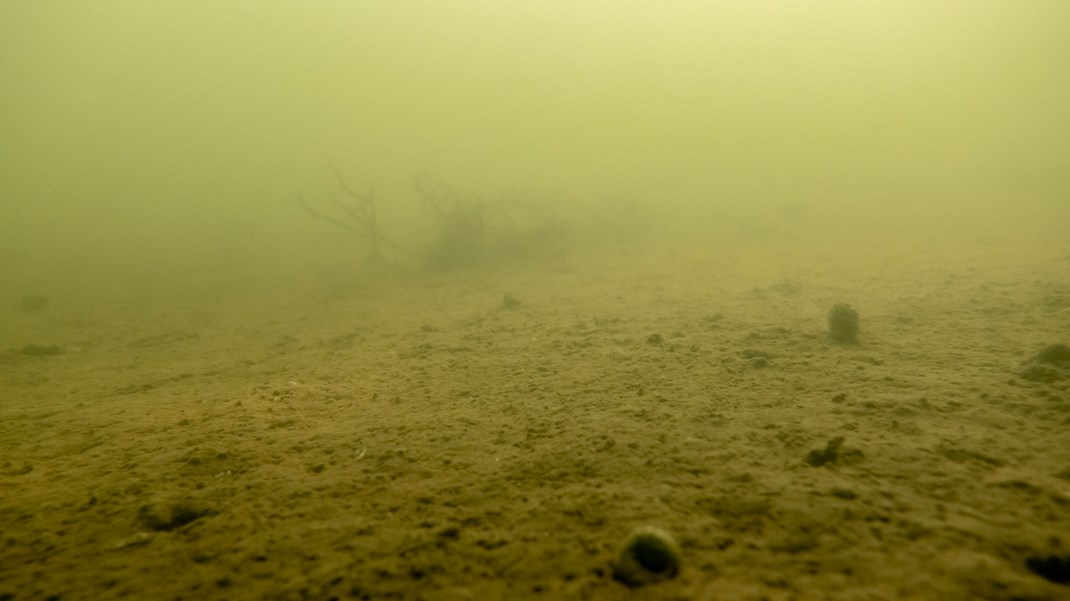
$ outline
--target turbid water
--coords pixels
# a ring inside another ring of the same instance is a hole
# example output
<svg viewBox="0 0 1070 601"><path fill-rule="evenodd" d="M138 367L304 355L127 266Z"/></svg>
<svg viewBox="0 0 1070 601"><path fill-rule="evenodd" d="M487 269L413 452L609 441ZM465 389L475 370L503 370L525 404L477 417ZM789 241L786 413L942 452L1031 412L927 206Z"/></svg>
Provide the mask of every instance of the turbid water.
<svg viewBox="0 0 1070 601"><path fill-rule="evenodd" d="M1066 2L538 2L232 2L211 4L8 0L0 4L0 431L0 600L63 599L962 599L1070 599L1070 155L1070 16ZM676 541L620 560L621 547L633 532Z"/></svg>

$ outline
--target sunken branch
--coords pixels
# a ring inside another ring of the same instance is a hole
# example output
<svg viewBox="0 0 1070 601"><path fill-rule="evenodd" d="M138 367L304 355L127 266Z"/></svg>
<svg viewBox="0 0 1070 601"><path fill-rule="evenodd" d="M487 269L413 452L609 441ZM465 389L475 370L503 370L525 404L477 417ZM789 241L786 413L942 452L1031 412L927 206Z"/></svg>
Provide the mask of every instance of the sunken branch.
<svg viewBox="0 0 1070 601"><path fill-rule="evenodd" d="M344 218L335 217L310 205L301 194L297 194L297 198L302 208L313 217L345 230L357 237L367 241L371 246L369 261L377 263L386 263L384 249L405 252L403 248L386 238L379 222L374 192L360 192L350 185L345 179L341 171L333 161L327 158L328 163L334 173L340 188L348 198L348 202L343 202L336 193L332 193L333 204Z"/></svg>

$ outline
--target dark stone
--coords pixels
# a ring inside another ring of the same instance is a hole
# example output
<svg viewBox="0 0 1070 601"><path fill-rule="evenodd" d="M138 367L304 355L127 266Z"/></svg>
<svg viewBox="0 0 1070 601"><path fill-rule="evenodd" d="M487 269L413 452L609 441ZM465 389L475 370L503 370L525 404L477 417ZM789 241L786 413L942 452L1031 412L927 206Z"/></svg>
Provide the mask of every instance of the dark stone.
<svg viewBox="0 0 1070 601"><path fill-rule="evenodd" d="M1060 584L1070 584L1070 555L1050 555L1046 556L1031 557L1026 560L1026 566L1034 573L1049 581Z"/></svg>
<svg viewBox="0 0 1070 601"><path fill-rule="evenodd" d="M845 440L843 436L830 439L823 450L813 450L808 453L805 459L806 463L814 467L820 467L831 463L835 463L839 457L839 450Z"/></svg>
<svg viewBox="0 0 1070 601"><path fill-rule="evenodd" d="M1058 343L1046 347L1023 363L1018 376L1029 381L1043 383L1051 383L1065 379L1070 379L1070 347L1064 344Z"/></svg>
<svg viewBox="0 0 1070 601"><path fill-rule="evenodd" d="M863 456L862 451L855 449L847 449L843 448L843 436L838 436L829 440L824 449L808 451L805 461L810 465L814 467L819 467L833 463L852 464L862 460Z"/></svg>
<svg viewBox="0 0 1070 601"><path fill-rule="evenodd" d="M613 578L619 582L629 586L638 586L670 579L679 573L683 553L671 535L660 529L649 527L641 527L632 532L620 549L613 571Z"/></svg>
<svg viewBox="0 0 1070 601"><path fill-rule="evenodd" d="M1030 362L1040 363L1062 367L1070 367L1070 346L1060 343L1056 343L1048 346L1031 358Z"/></svg>
<svg viewBox="0 0 1070 601"><path fill-rule="evenodd" d="M170 518L166 519L151 505L142 506L139 512L139 519L148 529L156 531L170 531L191 523L203 517L215 515L216 511L193 501L180 501L171 508Z"/></svg>
<svg viewBox="0 0 1070 601"><path fill-rule="evenodd" d="M829 329L828 333L829 339L835 342L843 344L858 344L859 317L857 312L848 305L840 303L834 306L830 311L828 317L828 325Z"/></svg>

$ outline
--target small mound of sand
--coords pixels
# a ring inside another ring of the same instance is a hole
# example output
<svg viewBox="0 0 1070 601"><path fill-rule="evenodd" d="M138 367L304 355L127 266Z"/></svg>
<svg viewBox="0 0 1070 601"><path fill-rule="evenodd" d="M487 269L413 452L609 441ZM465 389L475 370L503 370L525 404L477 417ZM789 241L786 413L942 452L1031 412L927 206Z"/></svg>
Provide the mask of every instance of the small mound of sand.
<svg viewBox="0 0 1070 601"><path fill-rule="evenodd" d="M1070 379L1070 347L1064 344L1052 344L1047 347L1024 362L1019 374L1021 378L1034 382L1049 383L1065 379Z"/></svg>

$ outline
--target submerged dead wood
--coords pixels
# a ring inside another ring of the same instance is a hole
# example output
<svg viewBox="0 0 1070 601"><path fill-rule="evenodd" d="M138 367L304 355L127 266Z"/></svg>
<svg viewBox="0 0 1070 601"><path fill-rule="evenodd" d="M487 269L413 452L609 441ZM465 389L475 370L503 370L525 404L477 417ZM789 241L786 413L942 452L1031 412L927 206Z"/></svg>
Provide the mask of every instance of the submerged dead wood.
<svg viewBox="0 0 1070 601"><path fill-rule="evenodd" d="M373 191L365 192L358 191L346 181L341 171L333 161L327 158L328 163L334 173L340 188L349 198L350 202L344 202L338 198L337 194L332 193L333 203L345 218L336 217L311 206L301 194L297 194L297 199L304 210L315 218L347 231L370 244L371 250L368 258L371 263L387 263L384 248L399 252L407 252L404 248L388 239L385 235L379 221L375 196Z"/></svg>
<svg viewBox="0 0 1070 601"><path fill-rule="evenodd" d="M477 197L459 194L442 182L423 175L415 176L413 186L424 214L433 224L433 234L424 243L412 249L405 248L388 237L379 218L378 207L374 193L368 185L368 191L361 191L349 184L336 164L327 158L338 184L338 189L332 194L333 208L316 206L297 193L297 200L307 214L364 240L370 247L368 262L377 264L396 263L401 254L414 260L429 271L445 271L483 266L503 261L515 261L557 249L562 241L562 225L543 214L545 207L539 207L514 196L490 201Z"/></svg>

